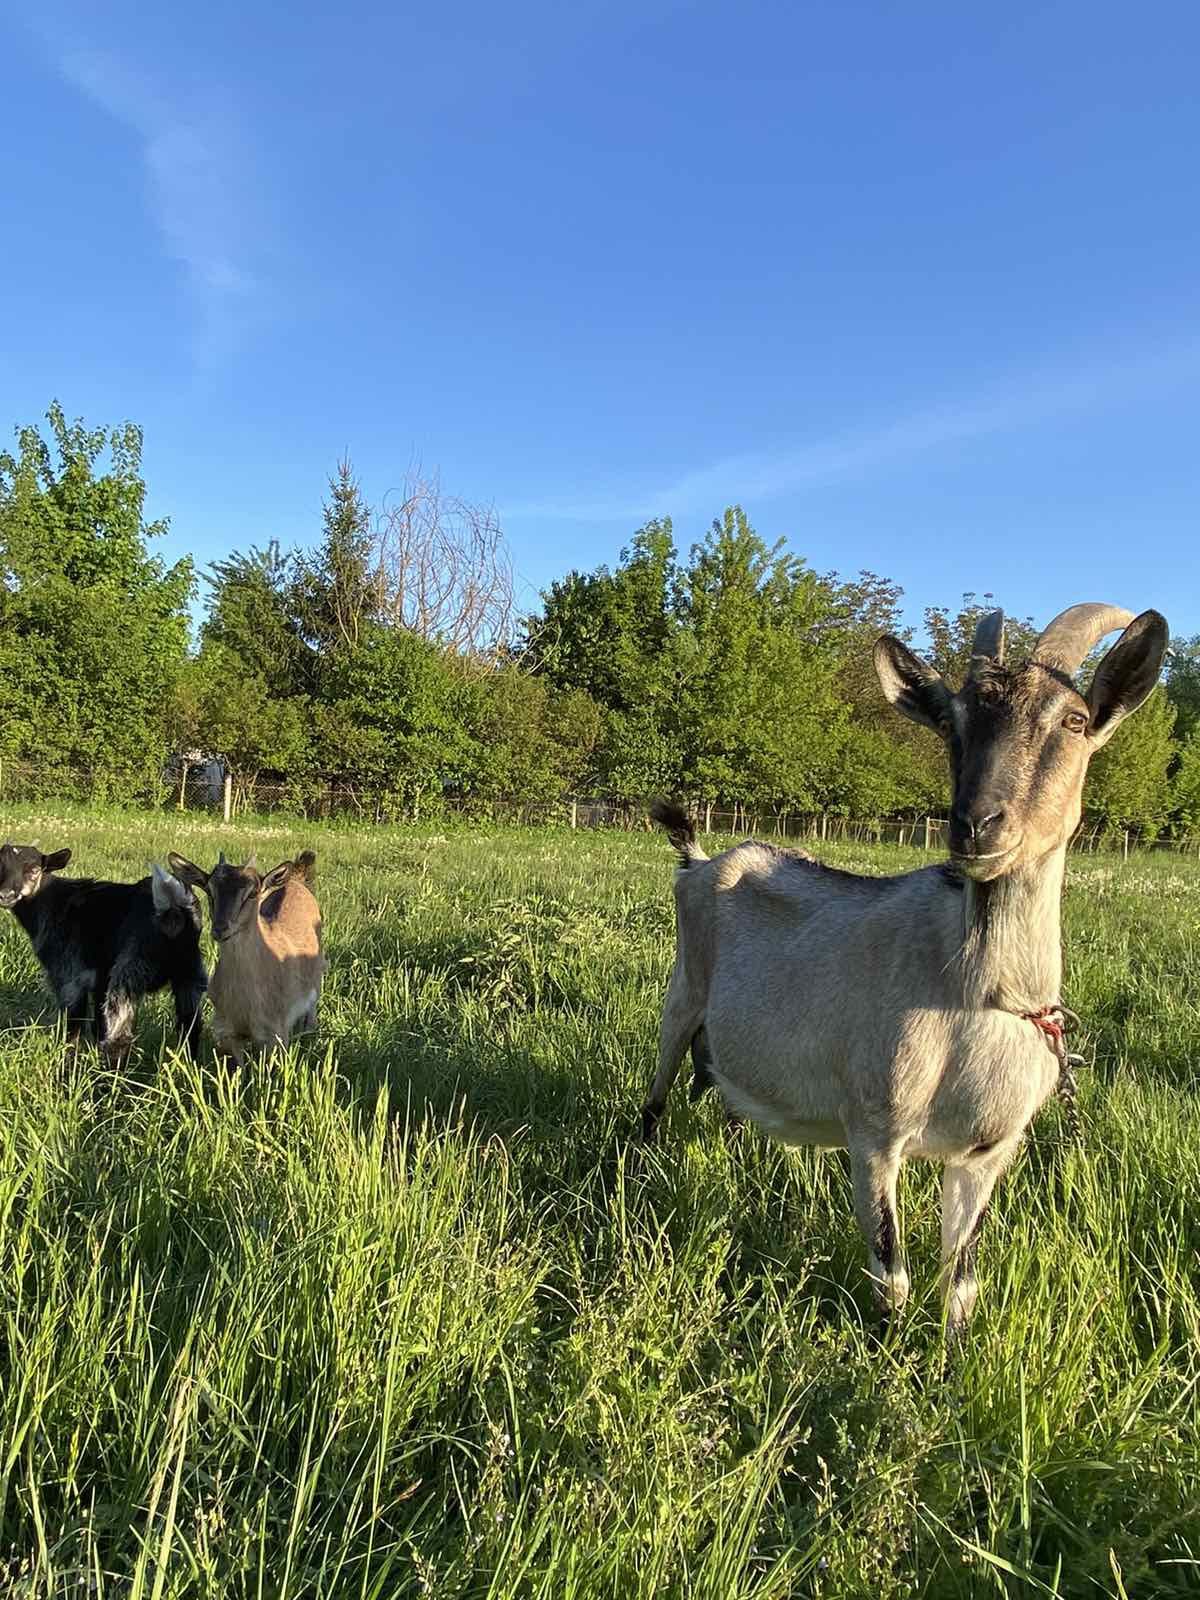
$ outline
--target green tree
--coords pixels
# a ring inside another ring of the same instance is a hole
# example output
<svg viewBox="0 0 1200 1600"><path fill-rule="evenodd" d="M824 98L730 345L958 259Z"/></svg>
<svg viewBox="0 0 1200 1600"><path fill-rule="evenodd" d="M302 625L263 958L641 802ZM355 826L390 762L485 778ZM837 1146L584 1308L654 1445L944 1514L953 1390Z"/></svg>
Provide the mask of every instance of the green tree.
<svg viewBox="0 0 1200 1600"><path fill-rule="evenodd" d="M1159 833L1170 815L1173 799L1170 773L1179 749L1173 735L1176 712L1161 685L1135 714L1128 718L1091 762L1084 794L1084 810L1113 830L1135 828L1152 838Z"/></svg>
<svg viewBox="0 0 1200 1600"><path fill-rule="evenodd" d="M286 698L311 682L314 672L310 648L303 639L295 604L296 554L283 552L274 540L264 548L252 547L247 553L235 552L225 559L212 564L204 577L210 588L205 622L201 629L202 644L218 646L269 687L272 694Z"/></svg>
<svg viewBox="0 0 1200 1600"><path fill-rule="evenodd" d="M849 708L837 689L832 640L837 611L831 587L778 544L768 548L736 505L714 522L706 539L695 547L678 583L679 636L672 653L678 681L673 706L681 788L709 800L810 809L828 803L850 720Z"/></svg>
<svg viewBox="0 0 1200 1600"><path fill-rule="evenodd" d="M884 633L909 641L912 635L901 614L902 589L897 584L868 570L845 581L833 572L825 579L833 594L837 621L825 640L831 650L839 693L850 707L851 719L839 761L830 807L852 816L881 817L900 812L925 812L943 808L948 802L948 772L944 746L936 734L895 713L882 696L873 663L873 646Z"/></svg>
<svg viewBox="0 0 1200 1600"><path fill-rule="evenodd" d="M1165 678L1167 695L1177 711L1176 732L1180 740L1189 740L1200 728L1200 635L1188 639L1173 639L1167 662Z"/></svg>
<svg viewBox="0 0 1200 1600"><path fill-rule="evenodd" d="M527 620L525 656L532 670L559 686L585 690L599 705L624 712L641 705L663 684L662 660L675 630L672 596L676 557L669 518L645 525L622 551L615 572L603 566L590 575L573 572L551 584L545 595L541 618Z"/></svg>
<svg viewBox="0 0 1200 1600"><path fill-rule="evenodd" d="M187 604L193 585L191 562L183 560L168 568L148 551L149 542L165 533L166 523L144 519L145 484L141 474L142 433L132 422L105 430L68 422L57 401L48 409L49 440L34 426L17 430L17 452L0 452L0 658L7 712L0 748L45 770L82 767L99 782L126 789L154 787L162 771L173 690L186 661L188 634Z"/></svg>
<svg viewBox="0 0 1200 1600"><path fill-rule="evenodd" d="M1177 830L1184 834L1200 834L1200 734L1193 732L1180 749L1177 767L1172 787L1172 794Z"/></svg>
<svg viewBox="0 0 1200 1600"><path fill-rule="evenodd" d="M602 733L592 766L598 785L614 793L638 795L678 785L681 759L673 730L679 677L677 651L687 647L679 638L676 587L676 552L669 518L640 528L621 554L615 571L602 566L590 575L573 572L546 591L542 617L527 621L524 657L533 672L561 690L579 690L604 712Z"/></svg>
<svg viewBox="0 0 1200 1600"><path fill-rule="evenodd" d="M172 728L178 748L200 751L225 763L237 781L252 782L264 772L290 777L304 775L312 759L310 715L306 701L300 696L278 696L264 677L249 666L227 646L208 640L182 673L174 696Z"/></svg>
<svg viewBox="0 0 1200 1600"><path fill-rule="evenodd" d="M367 624L379 620L382 608L380 583L371 528L371 516L348 460L343 459L329 482L329 498L324 508L322 541L313 554L296 557L292 602L297 628L317 661L336 652L356 650Z"/></svg>
<svg viewBox="0 0 1200 1600"><path fill-rule="evenodd" d="M332 652L323 670L323 698L312 708L316 740L326 773L391 791L415 804L450 787L460 787L475 765L476 753L463 714L461 677L443 649L408 630L367 622L360 627L357 646Z"/></svg>
<svg viewBox="0 0 1200 1600"><path fill-rule="evenodd" d="M466 779L466 787L471 794L527 800L554 799L585 786L601 729L601 710L582 690L555 690L544 677L534 676L510 666L488 674L474 673L470 684L473 706L469 721L476 751L474 767Z"/></svg>

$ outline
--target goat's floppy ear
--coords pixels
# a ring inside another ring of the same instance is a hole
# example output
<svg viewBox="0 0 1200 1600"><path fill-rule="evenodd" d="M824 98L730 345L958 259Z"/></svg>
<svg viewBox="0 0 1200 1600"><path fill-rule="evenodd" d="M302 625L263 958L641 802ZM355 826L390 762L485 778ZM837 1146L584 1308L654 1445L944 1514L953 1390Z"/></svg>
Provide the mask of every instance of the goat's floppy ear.
<svg viewBox="0 0 1200 1600"><path fill-rule="evenodd" d="M1162 614L1148 609L1135 618L1100 663L1087 694L1090 715L1088 738L1094 749L1106 743L1122 720L1142 704L1158 682L1169 641L1168 626Z"/></svg>
<svg viewBox="0 0 1200 1600"><path fill-rule="evenodd" d="M64 848L47 855L42 855L42 869L43 873L58 871L65 867L71 858L72 852L70 848Z"/></svg>
<svg viewBox="0 0 1200 1600"><path fill-rule="evenodd" d="M264 896L283 887L291 873L294 864L290 860L281 863L261 878L259 890L260 897Z"/></svg>
<svg viewBox="0 0 1200 1600"><path fill-rule="evenodd" d="M169 852L168 859L171 872L181 882L207 891L210 874L175 852Z"/></svg>
<svg viewBox="0 0 1200 1600"><path fill-rule="evenodd" d="M889 635L877 639L873 652L874 665L883 693L891 705L911 719L944 734L952 694L941 675L910 650L899 639Z"/></svg>

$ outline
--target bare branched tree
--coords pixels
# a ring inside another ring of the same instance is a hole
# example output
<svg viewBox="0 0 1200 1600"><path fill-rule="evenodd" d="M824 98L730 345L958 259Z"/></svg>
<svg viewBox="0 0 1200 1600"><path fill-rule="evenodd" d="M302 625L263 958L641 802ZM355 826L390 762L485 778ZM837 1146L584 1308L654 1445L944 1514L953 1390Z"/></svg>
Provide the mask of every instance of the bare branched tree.
<svg viewBox="0 0 1200 1600"><path fill-rule="evenodd" d="M419 467L410 472L400 491L390 497L376 516L375 535L381 608L385 619L452 648L461 655L482 659L495 658L498 648L507 642L514 619L514 587L511 557L494 509L476 506L443 492L438 475L426 475Z"/></svg>

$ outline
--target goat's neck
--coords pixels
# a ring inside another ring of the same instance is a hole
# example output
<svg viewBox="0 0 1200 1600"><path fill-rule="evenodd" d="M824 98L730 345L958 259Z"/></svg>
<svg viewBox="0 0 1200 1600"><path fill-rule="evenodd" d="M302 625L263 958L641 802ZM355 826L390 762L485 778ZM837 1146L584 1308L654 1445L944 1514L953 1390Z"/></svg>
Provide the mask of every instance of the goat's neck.
<svg viewBox="0 0 1200 1600"><path fill-rule="evenodd" d="M1062 975L1061 904L1066 852L1064 847L1035 862L987 883L966 882L963 900L964 932L960 967L966 1006L973 1007L994 1006L1021 1014L1059 1001Z"/></svg>
<svg viewBox="0 0 1200 1600"><path fill-rule="evenodd" d="M48 900L39 892L18 900L11 908L14 916L21 925L35 947L39 944L47 920Z"/></svg>
<svg viewBox="0 0 1200 1600"><path fill-rule="evenodd" d="M261 912L256 910L255 915L240 927L226 942L238 961L244 965L261 961L269 952L262 925Z"/></svg>

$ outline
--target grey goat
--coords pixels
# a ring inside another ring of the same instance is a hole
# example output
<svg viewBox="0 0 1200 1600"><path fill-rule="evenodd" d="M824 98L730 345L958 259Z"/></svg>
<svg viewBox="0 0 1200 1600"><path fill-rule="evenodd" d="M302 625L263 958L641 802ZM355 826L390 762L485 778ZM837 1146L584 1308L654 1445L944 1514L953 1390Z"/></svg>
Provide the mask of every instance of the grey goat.
<svg viewBox="0 0 1200 1600"><path fill-rule="evenodd" d="M710 859L696 846L692 823L679 806L658 803L653 810L682 856L676 880L677 952L661 1025L659 1067L643 1112L643 1135L651 1139L688 1046L732 1112L786 1143L849 1148L858 1223L869 1245L869 1272L885 1305L900 1308L909 1293L896 1216L896 1179L906 1156L944 1163L942 1202L943 1291L948 1332L961 1330L976 1303L974 1248L986 1203L1035 1113L1059 1081L1062 1014L1060 908L1067 844L1080 819L1082 789L1089 758L1152 691L1161 671L1169 635L1162 615L1088 603L1067 609L1044 629L1026 665L1005 667L1001 612L980 619L965 684L955 694L938 673L893 636L877 640L873 660L884 695L903 714L939 732L951 764L950 862L883 879L829 869L798 852L749 841ZM1085 696L1072 680L1090 650L1117 627L1125 632L1103 659Z"/></svg>

